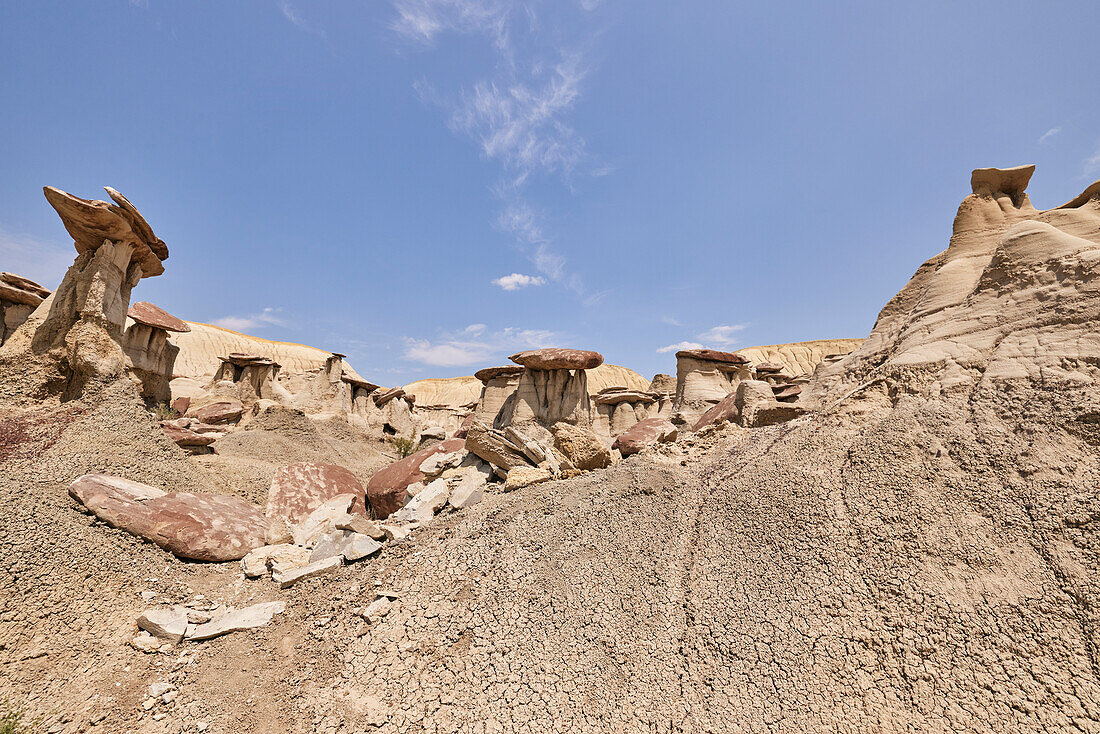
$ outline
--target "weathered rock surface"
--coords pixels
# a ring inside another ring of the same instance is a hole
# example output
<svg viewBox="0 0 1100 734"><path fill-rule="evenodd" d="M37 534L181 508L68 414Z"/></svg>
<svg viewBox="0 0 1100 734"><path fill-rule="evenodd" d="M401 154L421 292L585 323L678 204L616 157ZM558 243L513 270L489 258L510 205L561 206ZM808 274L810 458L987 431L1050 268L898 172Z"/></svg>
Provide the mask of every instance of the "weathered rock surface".
<svg viewBox="0 0 1100 734"><path fill-rule="evenodd" d="M191 330L190 326L185 322L170 314L152 303L141 301L133 304L128 308L127 316L137 322L149 326L171 332L187 333Z"/></svg>
<svg viewBox="0 0 1100 734"><path fill-rule="evenodd" d="M451 439L417 452L376 472L367 483L366 496L376 518L383 519L404 506L408 497L406 490L408 486L424 479L425 475L421 472L420 467L427 459L435 454L456 452L468 444L468 439Z"/></svg>
<svg viewBox="0 0 1100 734"><path fill-rule="evenodd" d="M592 470L609 466L611 462L611 456L608 447L592 432L580 427L565 423L557 423L552 428L555 446L578 469L584 471Z"/></svg>
<svg viewBox="0 0 1100 734"><path fill-rule="evenodd" d="M310 562L306 565L284 570L280 569L273 569L272 580L282 588L288 588L301 581L329 574L344 564L342 556L336 555Z"/></svg>
<svg viewBox="0 0 1100 734"><path fill-rule="evenodd" d="M239 419L244 412L244 408L240 400L234 399L221 400L191 409L188 413L188 417L193 417L206 424L216 424L227 423Z"/></svg>
<svg viewBox="0 0 1100 734"><path fill-rule="evenodd" d="M381 550L382 545L370 536L352 531L342 530L336 530L323 536L317 543L310 557L310 563L336 556L350 562L362 559Z"/></svg>
<svg viewBox="0 0 1100 734"><path fill-rule="evenodd" d="M675 441L678 436L678 430L674 424L663 418L656 417L640 421L628 430L618 436L613 443L613 449L618 449L624 457L638 453L647 446L657 443L663 443Z"/></svg>
<svg viewBox="0 0 1100 734"><path fill-rule="evenodd" d="M176 644L182 640L187 629L188 621L186 608L181 606L172 606L172 607L149 609L142 613L137 620L138 628L147 632L160 639Z"/></svg>
<svg viewBox="0 0 1100 734"><path fill-rule="evenodd" d="M452 490L448 501L451 506L457 509L464 509L482 501L490 474L488 471L483 471L477 467L468 467L463 470L457 483Z"/></svg>
<svg viewBox="0 0 1100 734"><path fill-rule="evenodd" d="M351 493L338 495L324 501L311 512L305 519L290 527L294 544L303 547L312 548L321 537L335 529L335 523L343 520L356 500L356 495Z"/></svg>
<svg viewBox="0 0 1100 734"><path fill-rule="evenodd" d="M533 485L542 482L549 481L552 477L550 470L546 468L527 466L518 466L509 470L507 474L507 478L503 487L504 491L511 491Z"/></svg>
<svg viewBox="0 0 1100 734"><path fill-rule="evenodd" d="M276 471L269 488L265 513L269 519L282 519L290 525L295 525L306 519L321 504L338 495L350 494L354 496L349 512L366 516L367 510L365 490L357 477L344 467L314 462L304 462L282 467Z"/></svg>
<svg viewBox="0 0 1100 734"><path fill-rule="evenodd" d="M603 356L596 351L562 348L545 348L525 351L514 354L508 359L532 370L584 370L596 368L603 363Z"/></svg>
<svg viewBox="0 0 1100 734"><path fill-rule="evenodd" d="M287 569L308 564L311 556L311 550L289 543L282 543L262 546L251 551L242 559L242 570L246 577L254 578L266 575L273 564L278 564L280 568Z"/></svg>
<svg viewBox="0 0 1100 734"><path fill-rule="evenodd" d="M516 467L529 465L529 461L523 450L522 446L517 445L508 439L502 431L494 429L482 423L475 421L470 428L464 441L465 448L485 461L506 471Z"/></svg>
<svg viewBox="0 0 1100 734"><path fill-rule="evenodd" d="M275 614L282 614L285 610L285 602L278 601L255 604L238 610L229 612L206 623L198 625L187 635L186 639L198 641L216 637L233 632L248 630L265 625L271 621Z"/></svg>
<svg viewBox="0 0 1100 734"><path fill-rule="evenodd" d="M672 418L675 422L693 425L710 409L734 391L741 380L753 378L747 358L738 353L721 352L707 349L677 351L677 383L676 394L672 408Z"/></svg>
<svg viewBox="0 0 1100 734"><path fill-rule="evenodd" d="M263 545L267 522L258 509L244 501L234 497L185 493L167 493L150 486L102 474L81 476L70 485L69 494L109 525L146 539L182 558L205 561L239 560L252 549Z"/></svg>

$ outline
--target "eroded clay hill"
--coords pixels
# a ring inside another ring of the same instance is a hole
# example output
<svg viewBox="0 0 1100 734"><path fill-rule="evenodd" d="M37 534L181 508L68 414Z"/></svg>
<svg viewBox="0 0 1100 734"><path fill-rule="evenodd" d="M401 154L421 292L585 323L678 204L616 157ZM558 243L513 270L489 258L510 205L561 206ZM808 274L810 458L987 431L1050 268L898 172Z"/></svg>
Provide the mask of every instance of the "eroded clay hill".
<svg viewBox="0 0 1100 734"><path fill-rule="evenodd" d="M556 370L516 354L521 366L489 368L481 403L523 403L539 419L551 387L577 398L567 418L602 429L600 405L613 431L621 393L680 423L681 435L601 468L486 496L457 512L442 513L370 560L286 588L245 578L237 564L191 564L76 513L66 493L74 472L105 471L175 490L231 492L217 466L184 454L143 410L118 361L80 362L96 369L72 370L54 346L53 388L81 396L65 402L3 407L0 474L0 663L7 688L59 731L518 732L1008 732L1096 731L1100 726L1100 665L1097 632L1100 407L1097 272L1100 255L1100 185L1056 210L1036 211L1024 193L1031 169L976 170L947 249L927 262L883 310L869 339L845 358L825 358L809 379L775 380L776 366L735 354L695 350L678 355L678 376L659 376L647 390L602 391L589 401L584 371ZM192 611L282 603L274 621L256 629L144 655L130 648L135 618L151 605L183 604ZM729 398L762 390L761 404L794 419L774 425L744 420L746 407ZM510 420L474 429L464 445L483 451L527 415L517 407ZM689 421L728 408L742 413L728 422Z"/></svg>

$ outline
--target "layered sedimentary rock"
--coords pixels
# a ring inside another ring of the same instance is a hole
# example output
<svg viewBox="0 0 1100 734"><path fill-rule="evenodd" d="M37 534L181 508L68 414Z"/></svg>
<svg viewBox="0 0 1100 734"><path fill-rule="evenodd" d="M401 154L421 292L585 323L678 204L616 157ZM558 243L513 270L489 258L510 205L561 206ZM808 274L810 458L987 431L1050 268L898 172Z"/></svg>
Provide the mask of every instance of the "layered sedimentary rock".
<svg viewBox="0 0 1100 734"><path fill-rule="evenodd" d="M1093 356L1100 352L1100 336L1087 319L1097 292L1095 275L1100 254L1100 185L1094 185L1069 203L1051 210L1036 211L1025 192L1034 165L1007 169L977 169L972 175L972 193L959 206L948 248L925 263L902 290L882 310L868 339L846 357L822 368L814 390L818 400L838 399L888 375L915 374L914 369L936 365L935 389L945 391L972 387L975 383L1014 378L1042 379L1070 383L1091 380Z"/></svg>
<svg viewBox="0 0 1100 734"><path fill-rule="evenodd" d="M519 365L508 365L499 367L486 368L476 372L475 376L483 385L472 419L496 428L506 425L511 422L511 410L503 411L506 404L511 408L515 401L508 401L516 391L525 368Z"/></svg>
<svg viewBox="0 0 1100 734"><path fill-rule="evenodd" d="M131 289L143 278L163 274L162 260L168 257L168 249L132 204L116 191L106 188L115 204L76 197L51 187L44 187L44 194L73 238L78 256L58 287L0 347L0 373L5 384L0 391L38 397L51 393L73 398L81 394L88 383L109 381L122 376L127 363L121 344Z"/></svg>
<svg viewBox="0 0 1100 734"><path fill-rule="evenodd" d="M22 324L51 292L32 280L12 273L0 272L0 346Z"/></svg>
<svg viewBox="0 0 1100 734"><path fill-rule="evenodd" d="M693 425L700 416L735 390L739 381L752 378L750 360L739 353L732 353L706 349L692 349L677 352L677 377L676 394L673 406L673 422Z"/></svg>
<svg viewBox="0 0 1100 734"><path fill-rule="evenodd" d="M854 350L862 343L864 339L830 339L791 343L748 347L739 349L738 353L744 356L755 366L765 362L781 365L784 373L792 377L812 374L816 367L829 357L847 354Z"/></svg>
<svg viewBox="0 0 1100 734"><path fill-rule="evenodd" d="M142 396L157 402L168 402L172 398L170 384L173 374L173 368L179 349L168 341L168 332L185 333L191 329L186 323L148 302L137 302L128 309L128 317L122 345L128 361L128 369L138 382Z"/></svg>

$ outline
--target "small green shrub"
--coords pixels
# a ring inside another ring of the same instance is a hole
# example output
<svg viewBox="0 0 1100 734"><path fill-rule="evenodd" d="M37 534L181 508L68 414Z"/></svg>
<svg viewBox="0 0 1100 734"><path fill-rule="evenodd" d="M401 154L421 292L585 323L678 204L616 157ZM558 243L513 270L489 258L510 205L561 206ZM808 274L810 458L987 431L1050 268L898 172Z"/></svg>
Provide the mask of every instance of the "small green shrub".
<svg viewBox="0 0 1100 734"><path fill-rule="evenodd" d="M27 719L25 710L15 706L6 698L0 698L0 734L33 734L41 729L42 719Z"/></svg>
<svg viewBox="0 0 1100 734"><path fill-rule="evenodd" d="M179 417L179 413L167 403L156 403L148 408L159 421L171 420ZM4 734L1 730L0 734Z"/></svg>
<svg viewBox="0 0 1100 734"><path fill-rule="evenodd" d="M391 442L401 458L406 458L415 452L416 448L416 443L413 438L393 437Z"/></svg>

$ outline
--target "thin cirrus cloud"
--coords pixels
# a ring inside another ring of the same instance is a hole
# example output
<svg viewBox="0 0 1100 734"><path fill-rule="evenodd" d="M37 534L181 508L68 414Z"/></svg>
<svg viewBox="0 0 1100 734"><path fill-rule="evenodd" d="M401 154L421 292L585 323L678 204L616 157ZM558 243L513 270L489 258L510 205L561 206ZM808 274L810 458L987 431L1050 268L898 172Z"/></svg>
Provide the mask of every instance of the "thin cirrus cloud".
<svg viewBox="0 0 1100 734"><path fill-rule="evenodd" d="M1056 136L1061 132L1061 127L1052 127L1042 135L1040 137L1038 141L1040 144L1044 144Z"/></svg>
<svg viewBox="0 0 1100 734"><path fill-rule="evenodd" d="M1100 146L1093 153L1093 154L1085 159L1084 163L1085 175L1091 175L1100 172Z"/></svg>
<svg viewBox="0 0 1100 734"><path fill-rule="evenodd" d="M266 307L261 313L245 316L225 316L212 321L213 325L236 331L245 331L262 328L268 326L285 326L286 322L277 315L282 309L273 307Z"/></svg>
<svg viewBox="0 0 1100 734"><path fill-rule="evenodd" d="M492 332L483 324L473 324L456 333L443 334L436 340L405 338L405 359L436 367L452 367L487 366L503 361L509 352L544 347L560 340L560 336L554 332L546 330L522 329L511 327Z"/></svg>
<svg viewBox="0 0 1100 734"><path fill-rule="evenodd" d="M663 353L688 349L698 349L711 346L729 347L739 342L734 334L747 328L748 324L718 325L695 336L701 341L684 341L658 348L657 353Z"/></svg>
<svg viewBox="0 0 1100 734"><path fill-rule="evenodd" d="M565 257L556 249L525 193L525 185L533 174L558 175L567 183L588 156L584 139L568 121L577 101L586 72L583 55L564 46L539 18L534 5L516 0L393 0L395 18L389 27L399 37L423 48L431 48L442 34L483 35L495 50L496 62L483 78L449 93L438 90L425 80L414 85L422 100L443 108L448 114L447 124L453 132L476 143L485 157L501 166L499 181L493 188L501 208L492 222L497 229L511 236L541 276L584 296L583 282L577 274L568 272ZM596 8L599 0L581 0L580 6L587 12ZM606 175L612 168L605 166L592 172L592 176ZM562 11L565 3L542 7Z"/></svg>
<svg viewBox="0 0 1100 734"><path fill-rule="evenodd" d="M528 287L545 285L546 281L544 277L517 273L513 273L490 281L505 291L514 291Z"/></svg>

